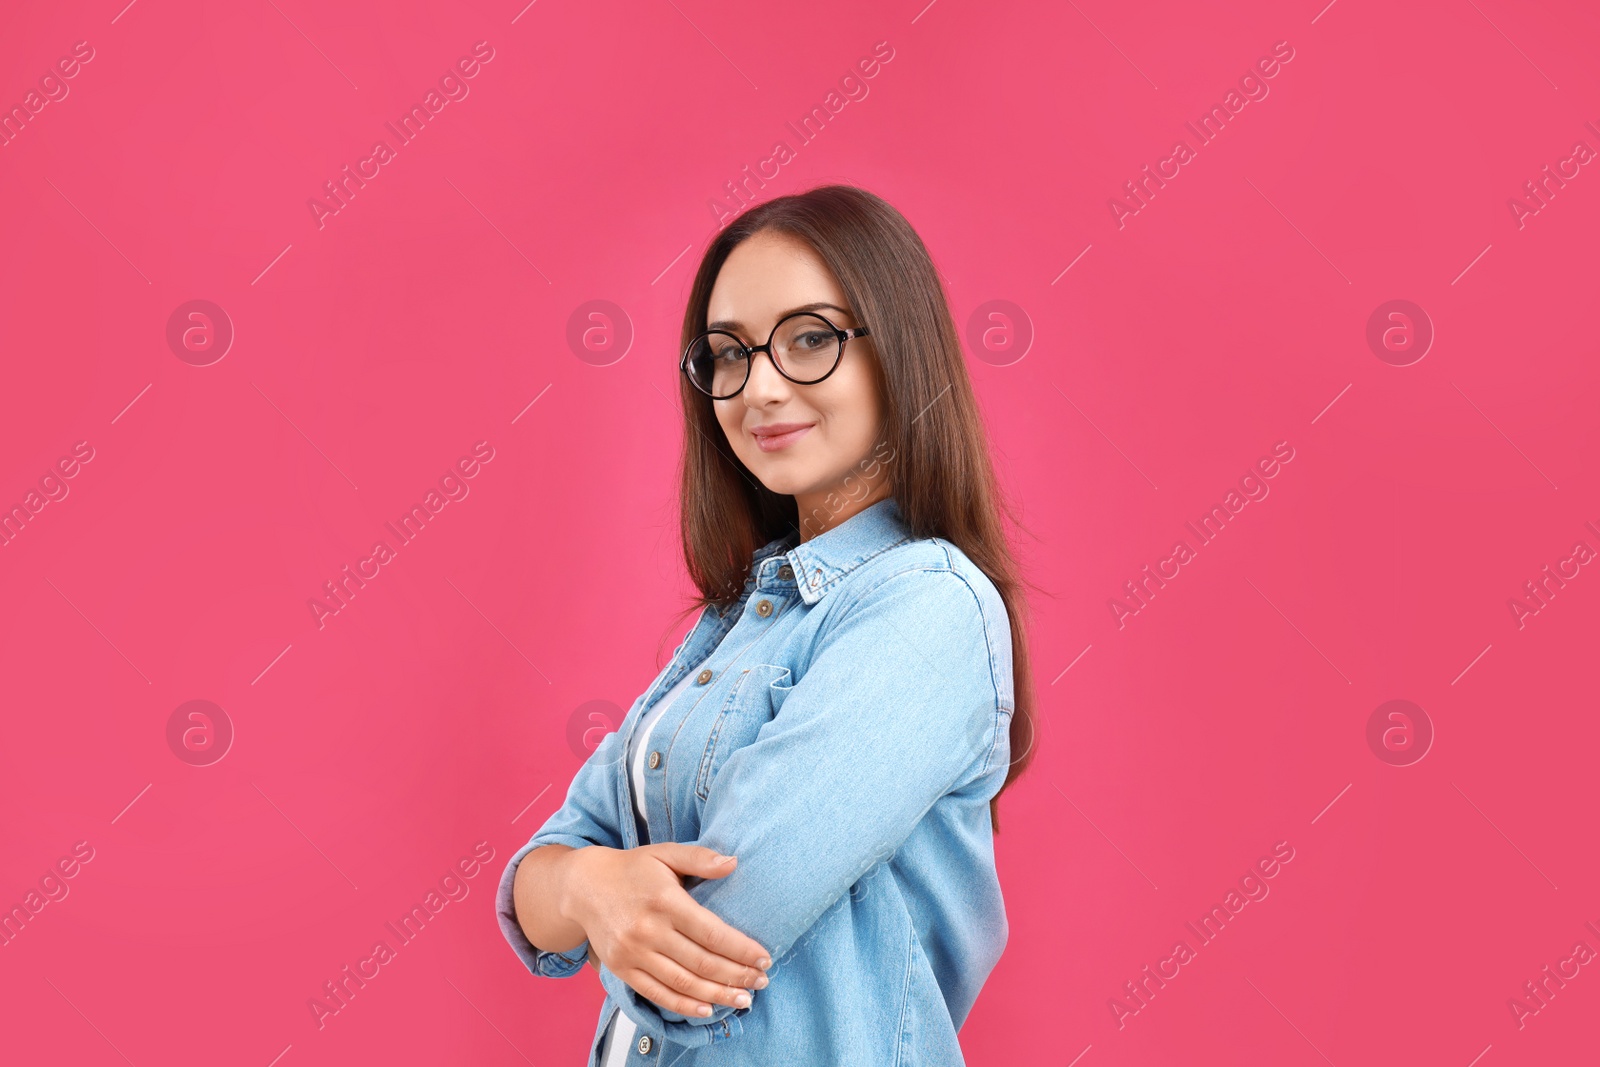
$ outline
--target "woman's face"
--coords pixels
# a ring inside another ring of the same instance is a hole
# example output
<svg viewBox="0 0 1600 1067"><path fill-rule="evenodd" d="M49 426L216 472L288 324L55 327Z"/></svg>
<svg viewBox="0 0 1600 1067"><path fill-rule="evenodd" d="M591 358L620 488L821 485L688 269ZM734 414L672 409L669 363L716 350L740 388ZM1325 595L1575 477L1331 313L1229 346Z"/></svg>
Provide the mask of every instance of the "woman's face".
<svg viewBox="0 0 1600 1067"><path fill-rule="evenodd" d="M887 494L887 475L883 465L870 459L882 428L882 405L874 373L875 351L870 337L847 340L838 366L825 380L799 385L783 377L763 352L756 355L744 390L732 398L711 401L719 422L736 455L770 491L796 497L803 541L838 524ZM842 330L863 325L850 310L836 278L806 242L775 231L761 231L739 244L724 262L710 295L706 318L711 328L727 330L751 346L765 343L776 322L793 311L817 303L828 305L814 309Z"/></svg>

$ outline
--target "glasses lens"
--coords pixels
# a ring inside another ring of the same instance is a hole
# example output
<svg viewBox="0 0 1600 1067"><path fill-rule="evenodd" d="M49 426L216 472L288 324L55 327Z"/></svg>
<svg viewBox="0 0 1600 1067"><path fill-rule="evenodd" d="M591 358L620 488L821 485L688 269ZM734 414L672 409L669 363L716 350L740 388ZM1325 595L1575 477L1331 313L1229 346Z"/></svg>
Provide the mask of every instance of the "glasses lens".
<svg viewBox="0 0 1600 1067"><path fill-rule="evenodd" d="M686 365L689 376L695 386L715 397L725 397L737 391L743 383L746 375L746 363L743 349L737 338L724 333L710 333L699 336L690 346Z"/></svg>
<svg viewBox="0 0 1600 1067"><path fill-rule="evenodd" d="M841 345L834 327L820 317L809 315L800 315L783 321L773 339L773 351L784 372L792 379L803 383L817 381L831 372L840 355Z"/></svg>

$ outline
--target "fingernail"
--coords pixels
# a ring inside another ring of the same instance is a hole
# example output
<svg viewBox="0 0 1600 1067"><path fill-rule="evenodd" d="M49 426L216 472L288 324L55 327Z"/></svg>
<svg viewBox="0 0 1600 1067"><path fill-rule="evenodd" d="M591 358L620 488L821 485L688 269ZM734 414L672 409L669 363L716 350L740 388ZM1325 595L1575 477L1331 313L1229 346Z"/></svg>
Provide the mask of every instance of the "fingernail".
<svg viewBox="0 0 1600 1067"><path fill-rule="evenodd" d="M742 1008L750 1005L751 1001L750 994L741 991L735 998L735 1002L737 1006Z"/></svg>
<svg viewBox="0 0 1600 1067"><path fill-rule="evenodd" d="M766 988L769 983L769 979L764 975L759 977L755 983L755 988L760 989Z"/></svg>
<svg viewBox="0 0 1600 1067"><path fill-rule="evenodd" d="M698 1014L702 1016L707 1016L711 1014L712 1008L708 1005L701 1005L698 1010Z"/></svg>
<svg viewBox="0 0 1600 1067"><path fill-rule="evenodd" d="M720 853L716 861L718 863L725 863L732 862L735 857L728 855L720 855Z"/></svg>
<svg viewBox="0 0 1600 1067"><path fill-rule="evenodd" d="M770 958L763 956L757 962L757 967L763 970L770 968Z"/></svg>

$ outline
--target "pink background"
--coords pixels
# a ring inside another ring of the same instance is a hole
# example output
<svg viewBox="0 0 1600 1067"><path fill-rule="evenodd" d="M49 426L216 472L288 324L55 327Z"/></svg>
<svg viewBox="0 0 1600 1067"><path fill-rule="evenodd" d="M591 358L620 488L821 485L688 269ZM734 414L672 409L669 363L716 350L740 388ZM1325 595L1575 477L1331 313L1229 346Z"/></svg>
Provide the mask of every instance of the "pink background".
<svg viewBox="0 0 1600 1067"><path fill-rule="evenodd" d="M5 247L0 284L0 506L21 505L80 440L94 455L0 552L3 841L0 904L17 905L79 841L94 855L0 952L1 1059L90 1064L580 1063L603 993L591 972L561 983L529 976L491 917L492 887L507 857L556 808L579 761L567 730L586 701L629 706L690 622L669 626L688 589L675 542L676 337L687 286L731 181L785 141L793 152L760 197L846 180L883 194L919 228L947 279L1032 578L1042 744L1032 772L1006 795L997 850L1012 939L961 1035L970 1063L1106 1064L1545 1064L1593 1056L1600 966L1563 963L1579 940L1600 951L1594 696L1600 568L1568 560L1577 541L1600 550L1593 294L1600 179L1572 147L1600 148L1599 18L1591 4L1188 4L660 3L108 3L10 6L0 29L0 103L16 105L81 40L94 57L0 151ZM1295 457L1124 626L1107 605L1280 440ZM1227 928L1120 1025L1110 1003L1280 841L1295 855ZM482 440L494 459L320 628L308 604ZM307 1007L481 841L494 858L335 1015ZM1436 335L1421 361L1396 367L1367 345L1368 317L1395 298L1420 306ZM194 366L167 343L167 321L191 299L219 305L236 334L221 360ZM1395 698L1418 704L1435 734L1421 761L1395 766L1367 743L1368 718ZM482 40L494 54L409 145L385 129ZM1204 148L1187 129L1283 40L1294 55ZM881 42L893 52L810 144L790 128ZM217 704L235 734L223 758L204 766L205 735L169 745L168 720L191 699ZM383 138L396 155L321 227L306 202ZM1182 137L1197 155L1119 227L1108 202ZM1508 604L1547 564L1578 573L1522 625ZM1522 223L1508 203L1548 165L1579 171ZM1579 971L1534 1014L1507 1006L1546 965Z"/></svg>

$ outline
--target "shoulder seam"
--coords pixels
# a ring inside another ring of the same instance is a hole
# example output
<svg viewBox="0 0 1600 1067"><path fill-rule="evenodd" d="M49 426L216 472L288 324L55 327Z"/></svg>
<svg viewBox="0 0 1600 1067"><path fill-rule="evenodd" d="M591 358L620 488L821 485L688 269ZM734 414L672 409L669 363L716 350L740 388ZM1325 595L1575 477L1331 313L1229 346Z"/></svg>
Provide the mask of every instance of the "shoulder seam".
<svg viewBox="0 0 1600 1067"><path fill-rule="evenodd" d="M982 598L967 577L954 567L932 563L913 564L884 576L860 592L846 604L842 611L847 612L858 604L867 596L894 579L903 575L920 571L931 573L948 574L961 582L973 599L984 634L984 644L990 670L990 682L996 706L997 714L1006 708L1006 702L1001 699L1001 691L998 684L998 668L991 632L991 621L984 607Z"/></svg>

